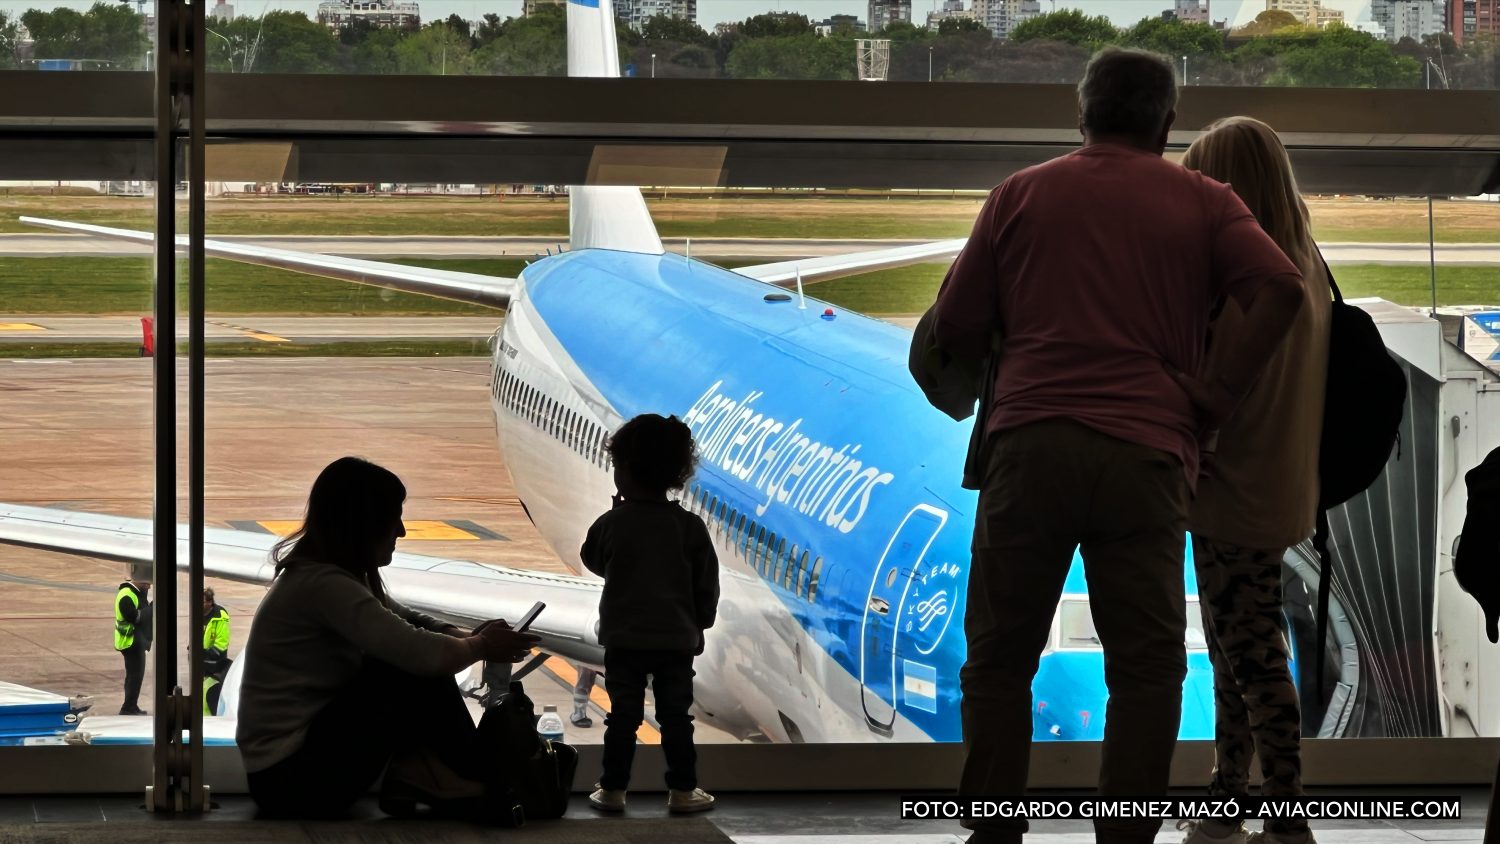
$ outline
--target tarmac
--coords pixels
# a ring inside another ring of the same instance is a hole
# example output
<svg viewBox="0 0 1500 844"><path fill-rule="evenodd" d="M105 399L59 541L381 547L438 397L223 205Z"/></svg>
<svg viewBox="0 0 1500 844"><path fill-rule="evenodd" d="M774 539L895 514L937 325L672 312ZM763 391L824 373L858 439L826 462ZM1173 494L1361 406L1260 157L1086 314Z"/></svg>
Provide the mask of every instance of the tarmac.
<svg viewBox="0 0 1500 844"><path fill-rule="evenodd" d="M488 355L488 341L502 323L504 315L498 312L491 316L451 317L345 316L270 316L256 315L210 316L206 322L205 339L208 343L253 341L270 344L312 344L377 341L469 341L476 344L476 355ZM142 342L143 335L142 315L94 315L0 314L0 357L4 357L3 346L10 343L59 343ZM187 339L187 319L179 320L178 337Z"/></svg>
<svg viewBox="0 0 1500 844"><path fill-rule="evenodd" d="M526 519L504 464L489 407L489 362L482 358L238 358L207 361L205 513L210 525L262 530L286 529L275 522L299 523L312 481L323 466L342 455L357 454L393 469L408 486L405 519L435 524L427 539L403 539L401 550L552 572L569 571ZM0 361L0 389L7 397L0 433L7 455L0 463L0 501L146 517L152 513L151 361L131 358ZM92 714L114 715L122 703L123 665L112 645L112 599L126 571L120 563L0 545L0 584L6 596L0 615L0 679L71 696L92 696ZM232 619L231 655L241 651L265 586L209 579ZM572 667L554 658L526 682L537 708L552 703L565 715L571 711ZM592 729L567 728L570 742L600 742L607 697L596 689ZM179 594L179 645L186 650L187 608L198 604ZM696 740L705 743L735 740L700 723ZM155 670L149 665L141 705L149 710ZM179 463L179 478L187 479L185 457ZM186 499L179 501L180 518L186 520ZM185 427L178 435L185 453Z"/></svg>

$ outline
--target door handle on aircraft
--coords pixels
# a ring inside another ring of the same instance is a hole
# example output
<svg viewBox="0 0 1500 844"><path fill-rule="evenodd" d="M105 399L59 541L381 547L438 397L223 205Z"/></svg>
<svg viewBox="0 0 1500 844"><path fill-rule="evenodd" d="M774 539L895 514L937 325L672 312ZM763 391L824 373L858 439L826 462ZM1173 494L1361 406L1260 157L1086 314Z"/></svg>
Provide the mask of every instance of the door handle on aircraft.
<svg viewBox="0 0 1500 844"><path fill-rule="evenodd" d="M877 597L873 597L869 600L868 609L882 615L888 615L890 608L889 602L882 598Z"/></svg>

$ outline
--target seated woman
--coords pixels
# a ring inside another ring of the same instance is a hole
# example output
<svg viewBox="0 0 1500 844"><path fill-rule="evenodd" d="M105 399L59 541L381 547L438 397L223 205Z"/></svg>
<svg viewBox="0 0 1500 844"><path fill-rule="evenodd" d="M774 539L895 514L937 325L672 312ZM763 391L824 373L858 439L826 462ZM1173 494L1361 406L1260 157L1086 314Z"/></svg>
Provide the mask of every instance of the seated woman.
<svg viewBox="0 0 1500 844"><path fill-rule="evenodd" d="M358 458L344 457L327 466L313 484L303 526L272 549L277 575L252 622L240 695L237 737L253 799L267 815L309 817L340 815L386 771L385 792L408 804L414 800L436 807L449 800L481 805L486 775L475 741L475 727L452 675L478 660L515 662L525 657L538 637L510 630L504 622L488 622L472 634L400 605L387 595L378 570L390 563L397 539L405 534L401 518L406 489L392 472Z"/></svg>

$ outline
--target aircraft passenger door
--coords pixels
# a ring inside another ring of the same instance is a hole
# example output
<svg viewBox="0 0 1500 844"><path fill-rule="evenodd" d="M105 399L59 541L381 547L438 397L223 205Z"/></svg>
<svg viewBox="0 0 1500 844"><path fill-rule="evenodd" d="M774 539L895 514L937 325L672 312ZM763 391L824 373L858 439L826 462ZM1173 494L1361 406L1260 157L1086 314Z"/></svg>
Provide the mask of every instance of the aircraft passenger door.
<svg viewBox="0 0 1500 844"><path fill-rule="evenodd" d="M897 689L896 650L897 627L909 582L916 574L923 557L947 519L947 513L923 503L909 512L886 545L874 572L864 612L861 633L860 674L862 705L869 728L880 735L891 735L894 726Z"/></svg>

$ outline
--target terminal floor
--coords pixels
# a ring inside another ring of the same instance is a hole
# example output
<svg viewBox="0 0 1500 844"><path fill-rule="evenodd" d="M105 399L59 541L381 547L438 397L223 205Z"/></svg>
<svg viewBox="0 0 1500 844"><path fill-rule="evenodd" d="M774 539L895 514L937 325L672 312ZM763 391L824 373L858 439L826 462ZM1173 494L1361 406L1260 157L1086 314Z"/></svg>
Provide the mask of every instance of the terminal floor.
<svg viewBox="0 0 1500 844"><path fill-rule="evenodd" d="M196 819L161 819L145 812L138 798L122 796L0 797L0 842L46 842L106 840L120 844L151 841L278 842L321 842L367 841L415 844L424 842L484 840L579 844L670 844L677 842L735 842L739 844L961 844L966 834L953 822L900 821L898 817L899 794L826 792L822 793L723 793L716 811L697 817L670 817L661 793L633 793L625 818L605 817L589 809L582 795L576 795L564 821L535 822L520 830L491 830L453 822L384 820L371 800L358 804L348 821L305 823L255 820L254 806L244 795L220 795L214 810ZM1462 819L1426 822L1347 821L1318 823L1314 829L1321 844L1481 844L1488 790L1476 788L1315 789L1316 794L1365 797L1400 796L1461 796ZM1038 822L1028 840L1048 844L1084 844L1094 839L1086 822ZM1157 837L1158 844L1182 840L1168 823Z"/></svg>

